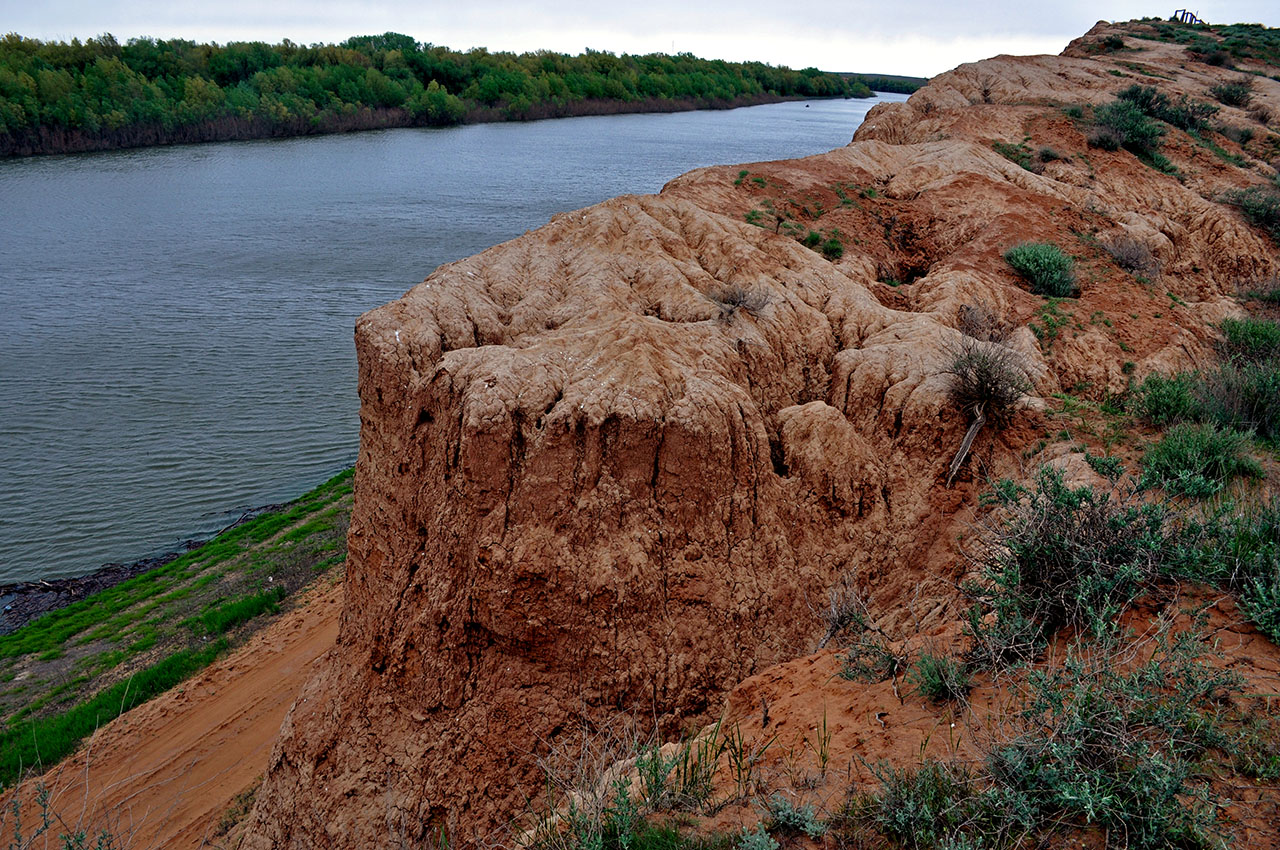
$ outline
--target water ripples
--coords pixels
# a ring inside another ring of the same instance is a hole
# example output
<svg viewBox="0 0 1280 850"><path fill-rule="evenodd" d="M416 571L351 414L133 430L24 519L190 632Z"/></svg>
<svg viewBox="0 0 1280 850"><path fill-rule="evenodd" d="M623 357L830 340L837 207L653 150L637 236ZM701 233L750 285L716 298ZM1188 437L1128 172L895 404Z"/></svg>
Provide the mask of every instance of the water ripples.
<svg viewBox="0 0 1280 850"><path fill-rule="evenodd" d="M139 558L212 533L251 506L290 499L355 461L359 428L352 332L357 315L402 294L434 268L540 226L553 215L624 193L657 191L668 179L700 165L796 157L846 144L873 101L830 101L713 112L592 118L154 149L0 162L0 465L9 475L0 493L0 582L83 573L106 562Z"/></svg>

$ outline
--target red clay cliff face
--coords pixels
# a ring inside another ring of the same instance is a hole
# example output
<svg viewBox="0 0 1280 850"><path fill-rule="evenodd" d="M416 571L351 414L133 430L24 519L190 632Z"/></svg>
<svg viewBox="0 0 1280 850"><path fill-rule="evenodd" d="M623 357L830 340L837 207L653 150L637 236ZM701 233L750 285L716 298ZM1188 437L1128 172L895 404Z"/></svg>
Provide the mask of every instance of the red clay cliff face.
<svg viewBox="0 0 1280 850"><path fill-rule="evenodd" d="M823 628L815 614L836 579L853 572L886 625L947 632L957 620L955 540L984 481L1034 462L1020 454L1044 432L1035 397L1004 431L984 431L952 490L942 485L968 420L948 401L946 368L962 306L984 303L1017 329L1006 344L1020 356L1038 399L1070 386L1100 397L1136 376L1202 359L1212 338L1205 325L1238 309L1229 298L1238 280L1276 273L1275 251L1213 193L1262 179L1175 139L1165 145L1187 182L1151 170L1128 153L1087 150L1081 129L1046 101L1102 102L1129 83L1069 49L1063 57L998 58L945 73L903 105L876 107L850 147L792 162L703 169L674 180L658 196L624 197L559 217L526 236L440 269L398 301L363 316L356 327L362 427L343 619L337 645L288 715L247 832L246 847L365 847L447 831L463 843L502 835L539 786L538 755L621 711L673 732L718 711L723 695L744 678L813 650ZM1046 347L1028 328L1043 308L1000 260L1001 251L1024 239L1054 241L1078 257L1084 291L1069 325ZM1147 243L1166 271L1157 284L1143 285L1115 267L1096 244L1123 233ZM993 152L990 142L1027 136L1068 156L1035 175ZM1214 68L1180 72L1171 46L1154 44L1141 61L1164 69L1198 97ZM844 255L832 262L782 230L784 220L842 235ZM1280 83L1262 79L1254 96L1280 105Z"/></svg>

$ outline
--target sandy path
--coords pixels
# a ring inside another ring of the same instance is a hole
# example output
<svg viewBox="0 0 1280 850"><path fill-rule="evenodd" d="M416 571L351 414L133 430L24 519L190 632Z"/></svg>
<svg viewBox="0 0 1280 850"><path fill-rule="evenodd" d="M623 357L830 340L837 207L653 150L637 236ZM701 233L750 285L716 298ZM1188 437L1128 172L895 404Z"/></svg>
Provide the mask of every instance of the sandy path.
<svg viewBox="0 0 1280 850"><path fill-rule="evenodd" d="M249 643L173 690L132 711L98 731L88 745L40 779L52 793L52 806L68 825L91 833L108 827L128 849L218 847L213 832L235 796L252 785L265 770L274 740L287 711L319 657L336 642L343 585L324 581L301 598L299 606L250 639ZM23 819L34 825L35 811Z"/></svg>

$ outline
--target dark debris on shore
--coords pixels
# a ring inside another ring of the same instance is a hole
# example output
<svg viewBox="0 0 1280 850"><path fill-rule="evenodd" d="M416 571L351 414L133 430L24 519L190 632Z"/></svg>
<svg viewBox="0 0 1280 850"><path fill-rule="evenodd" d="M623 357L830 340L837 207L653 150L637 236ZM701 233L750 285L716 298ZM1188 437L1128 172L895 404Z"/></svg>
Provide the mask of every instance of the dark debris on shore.
<svg viewBox="0 0 1280 850"><path fill-rule="evenodd" d="M185 540L173 550L160 555L140 559L130 563L109 563L84 576L0 584L0 635L10 634L43 614L62 608L98 592L108 589L144 573L163 567L185 554L205 544L209 540ZM261 515L281 510L284 504L270 504L245 511L239 518L213 535L221 534Z"/></svg>

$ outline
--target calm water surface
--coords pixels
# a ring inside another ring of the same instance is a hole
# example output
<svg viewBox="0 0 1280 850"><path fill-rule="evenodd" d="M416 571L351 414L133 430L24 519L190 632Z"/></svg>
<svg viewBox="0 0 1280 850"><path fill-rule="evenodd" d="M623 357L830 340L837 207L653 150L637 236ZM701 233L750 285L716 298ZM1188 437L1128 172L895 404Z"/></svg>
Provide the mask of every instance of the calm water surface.
<svg viewBox="0 0 1280 850"><path fill-rule="evenodd" d="M292 140L228 143L0 162L0 467L8 477L0 493L0 581L81 574L104 564L163 552L184 539L209 535L251 506L287 500L354 462L359 439L352 328L357 315L399 296L436 267L538 227L554 215L624 193L656 192L664 182L696 166L798 157L844 145L876 100L776 104L721 112L597 117L433 130L408 129Z"/></svg>

